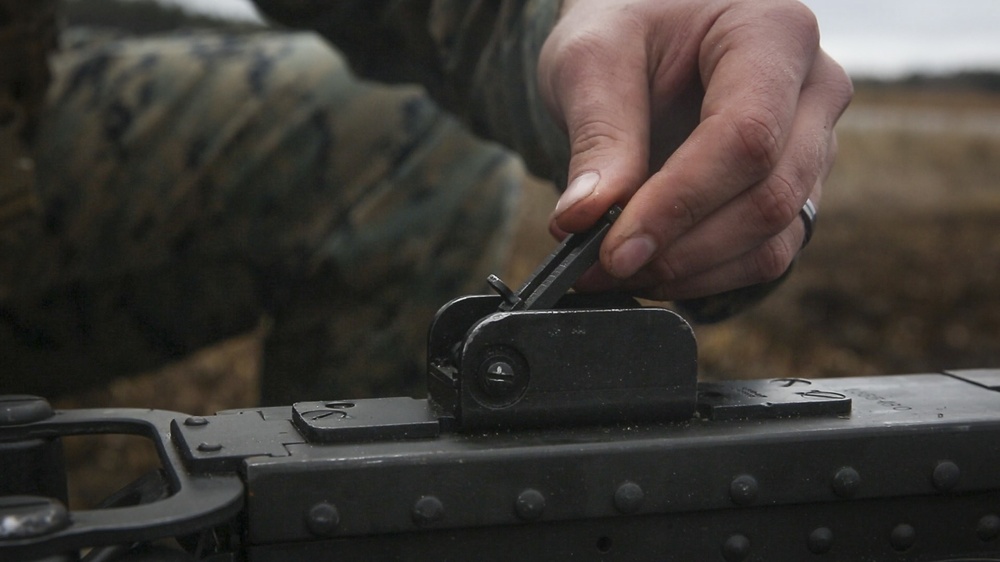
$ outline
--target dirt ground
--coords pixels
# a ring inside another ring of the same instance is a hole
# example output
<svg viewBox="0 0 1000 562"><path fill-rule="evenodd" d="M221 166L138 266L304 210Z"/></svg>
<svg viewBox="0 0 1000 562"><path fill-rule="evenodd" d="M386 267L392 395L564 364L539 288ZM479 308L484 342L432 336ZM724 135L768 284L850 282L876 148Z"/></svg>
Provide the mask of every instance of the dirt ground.
<svg viewBox="0 0 1000 562"><path fill-rule="evenodd" d="M922 372L948 368L1000 366L1000 95L896 91L860 92L839 128L840 157L822 200L817 231L786 285L755 310L715 326L698 326L701 378L825 377ZM262 330L217 345L158 371L113 382L109 387L59 402L59 406L142 406L201 414L254 404ZM103 482L108 471L123 464L142 466L143 453L136 453L135 439L80 440L68 449L72 464L78 466L73 483L75 502L83 506L106 494L113 485ZM527 201L509 278L513 282L524 278L553 245L543 228L555 197L546 186L534 186Z"/></svg>

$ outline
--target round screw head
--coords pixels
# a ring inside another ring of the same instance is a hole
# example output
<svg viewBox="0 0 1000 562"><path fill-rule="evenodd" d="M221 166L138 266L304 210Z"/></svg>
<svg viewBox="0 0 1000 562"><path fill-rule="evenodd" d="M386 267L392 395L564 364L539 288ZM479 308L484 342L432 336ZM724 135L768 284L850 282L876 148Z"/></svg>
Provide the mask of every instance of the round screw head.
<svg viewBox="0 0 1000 562"><path fill-rule="evenodd" d="M492 397L497 398L502 398L509 394L514 387L516 381L514 369L510 364L504 361L496 361L491 363L484 369L483 378L483 388L486 393Z"/></svg>
<svg viewBox="0 0 1000 562"><path fill-rule="evenodd" d="M508 407L518 402L524 395L528 386L530 377L528 365L519 352L512 348L505 346L498 346L487 353L474 373L475 384L469 385L470 390L474 399L481 404L490 408L501 408Z"/></svg>
<svg viewBox="0 0 1000 562"><path fill-rule="evenodd" d="M199 416L192 416L185 419L184 424L185 426L194 427L206 426L209 422L205 417Z"/></svg>

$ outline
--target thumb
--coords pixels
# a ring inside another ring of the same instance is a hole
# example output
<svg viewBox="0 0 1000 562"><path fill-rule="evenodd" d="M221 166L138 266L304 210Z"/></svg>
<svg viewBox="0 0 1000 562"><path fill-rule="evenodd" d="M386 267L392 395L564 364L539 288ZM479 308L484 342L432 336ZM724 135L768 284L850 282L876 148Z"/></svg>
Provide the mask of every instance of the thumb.
<svg viewBox="0 0 1000 562"><path fill-rule="evenodd" d="M607 60L604 66L591 50L589 59L575 63L583 66L574 72L562 73L564 79L552 84L552 99L567 130L570 146L567 187L553 212L553 221L558 228L567 232L581 231L592 225L615 203L625 204L648 176L649 140L649 89L644 63L631 71L621 65L621 61Z"/></svg>

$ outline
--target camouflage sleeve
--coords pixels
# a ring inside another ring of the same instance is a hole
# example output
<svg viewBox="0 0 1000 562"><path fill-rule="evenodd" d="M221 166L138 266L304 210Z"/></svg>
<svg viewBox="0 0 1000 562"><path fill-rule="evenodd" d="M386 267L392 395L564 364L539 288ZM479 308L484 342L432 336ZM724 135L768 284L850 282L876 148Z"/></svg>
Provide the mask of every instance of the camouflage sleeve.
<svg viewBox="0 0 1000 562"><path fill-rule="evenodd" d="M354 71L364 77L387 82L416 82L422 84L441 105L464 120L477 134L500 142L519 152L534 174L556 180L562 186L569 156L566 136L550 117L536 91L538 54L557 17L560 0L254 0L268 17L290 26L316 29L346 54Z"/></svg>
<svg viewBox="0 0 1000 562"><path fill-rule="evenodd" d="M284 24L316 29L346 53L354 70L363 76L384 81L409 81L422 83L437 101L468 123L476 133L498 141L518 151L533 174L554 180L559 189L565 188L569 156L568 138L547 113L537 91L537 61L542 46L557 19L561 0L254 0L267 15ZM776 281L729 291L721 294L676 303L691 318L698 322L715 322L732 316L754 306L782 283L788 274Z"/></svg>
<svg viewBox="0 0 1000 562"><path fill-rule="evenodd" d="M30 2L19 0L0 0L0 233L5 239L19 229L11 226L37 212L37 201L33 191L32 163L28 150L28 143L32 135L43 104L50 78L47 57L56 45L55 0L37 0Z"/></svg>

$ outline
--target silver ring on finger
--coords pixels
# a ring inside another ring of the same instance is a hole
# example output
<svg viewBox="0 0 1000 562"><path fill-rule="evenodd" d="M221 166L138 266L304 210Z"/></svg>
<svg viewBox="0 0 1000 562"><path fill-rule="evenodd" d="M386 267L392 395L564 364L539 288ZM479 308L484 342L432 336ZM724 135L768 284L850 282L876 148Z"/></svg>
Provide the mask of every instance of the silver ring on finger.
<svg viewBox="0 0 1000 562"><path fill-rule="evenodd" d="M817 212L815 204L808 198L799 213L804 225L804 236L800 250L808 244L812 237L817 219Z"/></svg>

